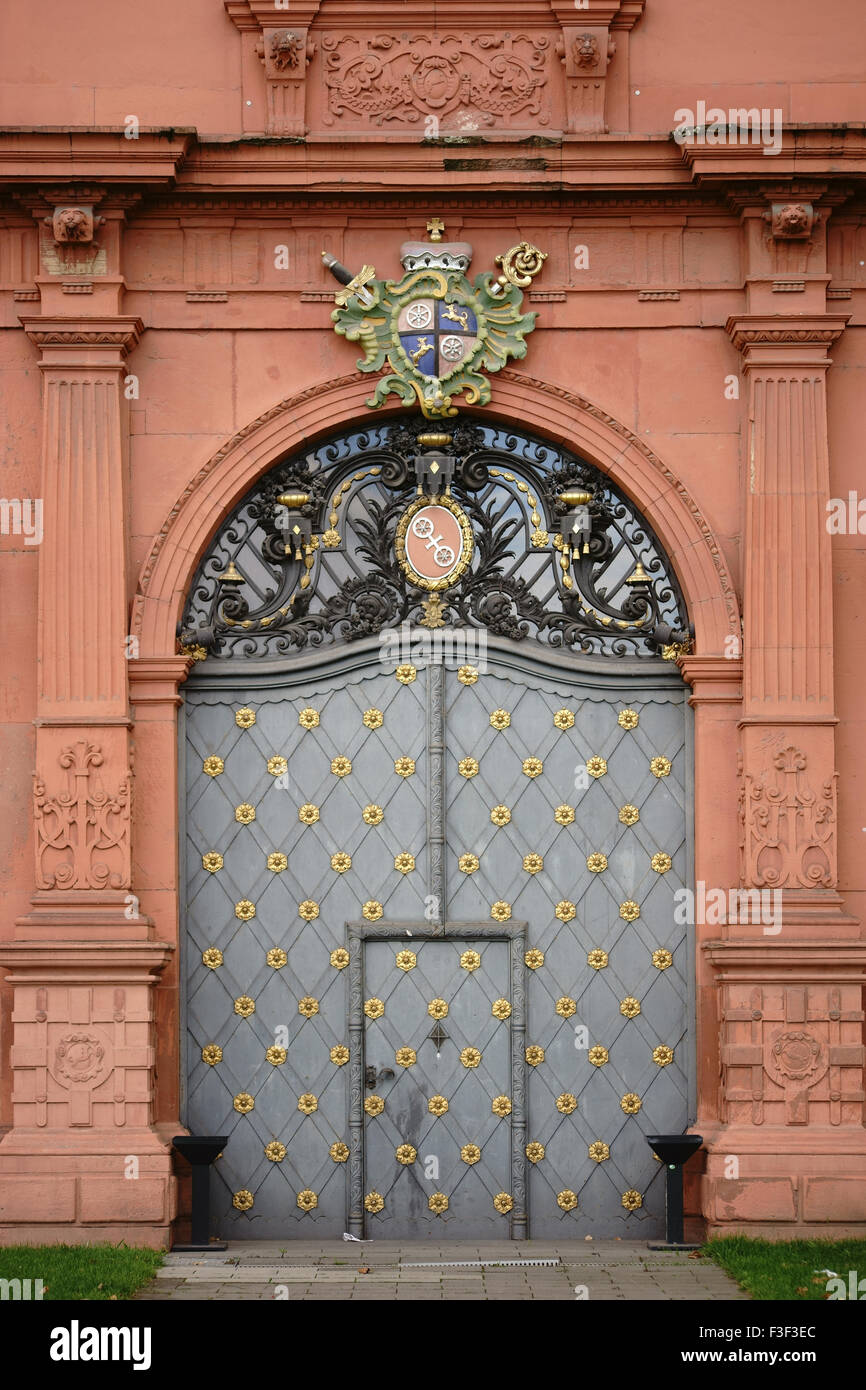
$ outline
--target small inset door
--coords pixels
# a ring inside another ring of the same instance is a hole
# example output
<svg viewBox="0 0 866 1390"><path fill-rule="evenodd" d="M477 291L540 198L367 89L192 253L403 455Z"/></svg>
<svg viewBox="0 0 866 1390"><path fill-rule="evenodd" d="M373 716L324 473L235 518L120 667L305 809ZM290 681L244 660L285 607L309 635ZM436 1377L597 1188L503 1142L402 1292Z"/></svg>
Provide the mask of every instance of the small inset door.
<svg viewBox="0 0 866 1390"><path fill-rule="evenodd" d="M453 1239L511 1236L513 1213L523 1214L523 1181L515 1182L513 1131L515 1105L512 1030L515 1022L510 941L473 936L421 937L404 932L400 937L364 941L363 1199L365 1232L369 1238L434 1239L447 1231ZM522 1114L522 1079L516 1112Z"/></svg>

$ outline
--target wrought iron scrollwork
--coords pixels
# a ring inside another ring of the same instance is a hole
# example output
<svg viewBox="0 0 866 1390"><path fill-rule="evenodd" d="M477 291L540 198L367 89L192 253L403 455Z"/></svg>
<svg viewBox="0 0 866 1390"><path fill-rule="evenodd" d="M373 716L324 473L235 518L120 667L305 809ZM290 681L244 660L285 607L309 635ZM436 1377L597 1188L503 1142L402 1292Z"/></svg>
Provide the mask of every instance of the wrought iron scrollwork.
<svg viewBox="0 0 866 1390"><path fill-rule="evenodd" d="M283 460L257 483L212 541L191 589L179 635L184 646L204 648L210 658L268 658L370 636L408 621L428 626L478 626L513 640L537 640L556 648L611 655L653 656L688 642L688 618L679 585L651 527L594 466L552 445L515 432L465 419L451 426L450 452L455 458L451 493L470 520L475 543L471 566L453 586L441 592L435 604L409 581L395 556L394 539L399 519L416 495L414 457L420 448L417 437L430 422L406 418L334 438L305 456ZM314 534L304 560L290 555L274 518L281 495L306 493L303 509ZM588 494L588 521L583 544L566 551L559 532L567 495Z"/></svg>

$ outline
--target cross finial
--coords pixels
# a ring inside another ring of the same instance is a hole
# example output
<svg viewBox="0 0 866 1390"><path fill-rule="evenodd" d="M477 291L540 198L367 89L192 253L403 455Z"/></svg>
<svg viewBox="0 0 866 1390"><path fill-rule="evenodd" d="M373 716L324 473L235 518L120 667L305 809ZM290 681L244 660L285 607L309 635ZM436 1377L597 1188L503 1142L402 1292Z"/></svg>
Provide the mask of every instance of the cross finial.
<svg viewBox="0 0 866 1390"><path fill-rule="evenodd" d="M430 236L431 242L440 242L442 239L442 233L445 229L445 223L438 217L433 217L427 224L426 228Z"/></svg>

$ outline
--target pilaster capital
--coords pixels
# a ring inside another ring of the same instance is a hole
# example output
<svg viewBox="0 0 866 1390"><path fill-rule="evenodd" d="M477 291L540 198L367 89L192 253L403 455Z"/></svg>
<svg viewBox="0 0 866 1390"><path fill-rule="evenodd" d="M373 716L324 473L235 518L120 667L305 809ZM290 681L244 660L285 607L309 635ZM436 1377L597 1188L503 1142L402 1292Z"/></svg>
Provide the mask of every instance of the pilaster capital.
<svg viewBox="0 0 866 1390"><path fill-rule="evenodd" d="M25 332L41 353L40 367L122 368L128 355L138 344L145 327L142 320L133 316L88 317L83 315L24 317L19 319Z"/></svg>
<svg viewBox="0 0 866 1390"><path fill-rule="evenodd" d="M693 690L689 700L690 704L705 703L723 703L740 704L742 699L743 659L720 656L687 654L681 657L677 663L685 681Z"/></svg>
<svg viewBox="0 0 866 1390"><path fill-rule="evenodd" d="M186 678L194 662L192 654L160 657L140 658L129 662L129 677L130 701L132 705L153 704L181 704L178 687Z"/></svg>
<svg viewBox="0 0 866 1390"><path fill-rule="evenodd" d="M834 314L814 314L786 317L779 315L745 315L730 316L725 326L735 348L743 354L745 368L777 366L788 368L800 365L807 368L824 367L829 365L828 349L843 332L851 316Z"/></svg>

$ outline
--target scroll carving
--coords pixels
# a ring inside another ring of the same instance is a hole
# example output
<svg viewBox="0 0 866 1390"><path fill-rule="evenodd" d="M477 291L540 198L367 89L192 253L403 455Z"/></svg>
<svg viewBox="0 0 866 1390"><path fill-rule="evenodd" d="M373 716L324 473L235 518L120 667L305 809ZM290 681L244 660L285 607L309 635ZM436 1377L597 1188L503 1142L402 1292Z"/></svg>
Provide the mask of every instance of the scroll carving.
<svg viewBox="0 0 866 1390"><path fill-rule="evenodd" d="M760 887L797 889L831 888L834 883L836 820L836 801L834 780L825 781L817 793L804 775L808 761L804 752L790 745L774 755L772 768L757 778L745 772L740 789L741 862L742 883Z"/></svg>
<svg viewBox="0 0 866 1390"><path fill-rule="evenodd" d="M114 794L105 791L98 772L105 759L100 747L81 739L61 752L59 763L67 772L67 790L50 796L43 780L37 775L34 781L34 816L36 828L36 881L38 889L120 889L129 887L130 779L128 773Z"/></svg>

